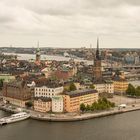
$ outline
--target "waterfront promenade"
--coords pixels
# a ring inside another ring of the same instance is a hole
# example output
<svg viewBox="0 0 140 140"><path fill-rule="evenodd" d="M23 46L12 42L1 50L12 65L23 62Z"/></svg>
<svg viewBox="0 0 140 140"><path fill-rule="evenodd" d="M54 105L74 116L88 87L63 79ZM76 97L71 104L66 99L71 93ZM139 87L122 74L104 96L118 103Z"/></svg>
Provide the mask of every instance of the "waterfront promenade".
<svg viewBox="0 0 140 140"><path fill-rule="evenodd" d="M135 107L129 106L125 107L127 108L118 109L118 107L117 107L113 109L103 111L97 112L84 113L71 115L67 114L56 114L52 116L53 115L37 115L33 114L32 113L31 118L39 120L54 121L77 121L91 119L96 118L103 117L111 115L115 115L117 114L129 112L133 111L140 110L140 103L138 106L138 103Z"/></svg>
<svg viewBox="0 0 140 140"><path fill-rule="evenodd" d="M115 115L117 114L129 112L133 111L140 110L140 103L138 103L132 106L132 104L127 106L126 108L122 108L120 109L117 107L116 107L113 109L97 112L80 113L68 113L58 114L46 113L42 113L36 112L32 110L24 109L22 110L29 112L31 116L32 119L44 121L49 121L60 122L77 121L85 120L90 119L96 118L103 117L111 115ZM19 111L16 108L11 106L5 105L0 104L0 109L5 111L13 113L17 113Z"/></svg>

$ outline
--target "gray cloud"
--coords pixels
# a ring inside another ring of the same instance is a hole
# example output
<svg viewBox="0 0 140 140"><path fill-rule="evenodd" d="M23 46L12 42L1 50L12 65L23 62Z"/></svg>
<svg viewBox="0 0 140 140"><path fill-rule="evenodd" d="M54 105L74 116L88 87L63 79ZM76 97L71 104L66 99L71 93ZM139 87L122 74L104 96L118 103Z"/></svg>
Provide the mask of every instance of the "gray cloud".
<svg viewBox="0 0 140 140"><path fill-rule="evenodd" d="M27 39L30 45L36 40L42 40L44 45L51 44L56 46L71 47L81 47L82 44L91 43L97 36L101 36L103 39L110 38L110 44L114 37L116 40L115 47L118 47L117 43L121 48L124 44L122 42L122 46L117 42L119 37L122 39L131 41L134 37L138 37L140 33L140 28L139 24L140 20L139 13L140 15L140 1L138 0L92 0L66 0L62 1L58 0L14 0L0 0L0 29L3 34L0 34L0 41L4 43L0 45L4 45L9 43L13 41L15 42L20 40L21 45L27 44L25 40ZM137 48L140 43L136 42ZM87 43L81 43L85 41Z"/></svg>

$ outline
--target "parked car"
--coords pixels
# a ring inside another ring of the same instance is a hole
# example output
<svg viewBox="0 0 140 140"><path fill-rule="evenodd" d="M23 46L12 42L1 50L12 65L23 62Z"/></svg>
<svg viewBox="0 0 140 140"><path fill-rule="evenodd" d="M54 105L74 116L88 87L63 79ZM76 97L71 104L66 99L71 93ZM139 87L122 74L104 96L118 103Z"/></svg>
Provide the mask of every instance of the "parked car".
<svg viewBox="0 0 140 140"><path fill-rule="evenodd" d="M126 108L126 104L121 104L117 106L120 108Z"/></svg>

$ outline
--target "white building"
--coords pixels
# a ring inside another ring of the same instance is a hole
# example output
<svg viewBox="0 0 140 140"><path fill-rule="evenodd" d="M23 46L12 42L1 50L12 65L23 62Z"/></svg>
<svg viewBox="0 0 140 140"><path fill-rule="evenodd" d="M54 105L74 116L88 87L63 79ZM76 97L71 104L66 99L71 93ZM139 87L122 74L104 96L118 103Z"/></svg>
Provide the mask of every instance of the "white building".
<svg viewBox="0 0 140 140"><path fill-rule="evenodd" d="M114 84L110 82L106 82L108 83L102 83L94 84L96 90L100 93L105 93L103 92L108 93L114 93Z"/></svg>
<svg viewBox="0 0 140 140"><path fill-rule="evenodd" d="M63 112L63 96L61 95L57 96L52 97L52 112L58 112L56 113Z"/></svg>
<svg viewBox="0 0 140 140"><path fill-rule="evenodd" d="M43 86L39 87L35 87L34 96L37 97L48 97L52 98L54 96L58 95L62 93L64 89L63 86L54 88L50 88L46 86Z"/></svg>

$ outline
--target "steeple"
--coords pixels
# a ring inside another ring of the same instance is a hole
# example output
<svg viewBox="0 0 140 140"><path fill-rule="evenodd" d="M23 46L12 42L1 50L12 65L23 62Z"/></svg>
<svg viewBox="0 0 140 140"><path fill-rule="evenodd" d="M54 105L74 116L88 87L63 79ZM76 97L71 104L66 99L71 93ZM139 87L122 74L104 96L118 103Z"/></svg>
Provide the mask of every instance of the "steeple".
<svg viewBox="0 0 140 140"><path fill-rule="evenodd" d="M36 61L40 61L41 55L39 45L39 40L37 43L36 56Z"/></svg>
<svg viewBox="0 0 140 140"><path fill-rule="evenodd" d="M97 45L95 57L94 62L93 73L94 79L97 83L97 81L101 81L102 79L102 73L101 60L99 50L99 40L97 37Z"/></svg>
<svg viewBox="0 0 140 140"><path fill-rule="evenodd" d="M96 60L100 60L99 47L99 39L97 37L97 45L96 56Z"/></svg>

